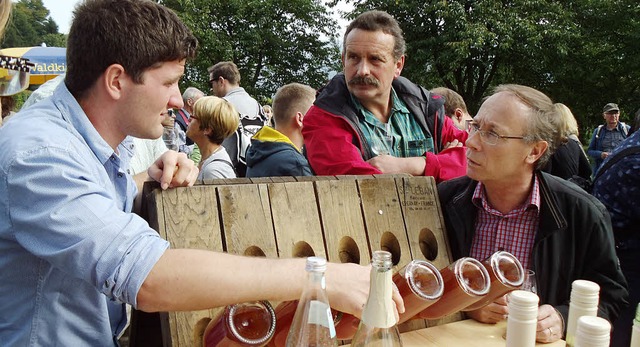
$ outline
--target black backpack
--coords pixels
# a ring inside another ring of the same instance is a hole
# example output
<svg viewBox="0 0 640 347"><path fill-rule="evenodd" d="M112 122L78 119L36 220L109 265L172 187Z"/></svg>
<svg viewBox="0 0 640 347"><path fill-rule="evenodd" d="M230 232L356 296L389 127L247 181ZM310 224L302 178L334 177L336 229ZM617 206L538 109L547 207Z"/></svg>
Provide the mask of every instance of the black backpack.
<svg viewBox="0 0 640 347"><path fill-rule="evenodd" d="M231 159L234 168L238 177L246 177L246 152L251 143L251 139L265 124L265 119L259 115L255 117L247 116L249 115L240 114L240 121L237 130L230 136L223 141L222 145L228 153Z"/></svg>

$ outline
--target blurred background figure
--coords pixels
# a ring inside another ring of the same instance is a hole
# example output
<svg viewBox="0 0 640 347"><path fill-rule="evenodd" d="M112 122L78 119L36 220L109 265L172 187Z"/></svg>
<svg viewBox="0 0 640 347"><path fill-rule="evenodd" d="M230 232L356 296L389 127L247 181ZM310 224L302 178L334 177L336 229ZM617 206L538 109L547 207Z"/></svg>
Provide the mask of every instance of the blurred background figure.
<svg viewBox="0 0 640 347"><path fill-rule="evenodd" d="M592 173L591 165L578 138L579 133L577 121L569 108L565 104L557 103L555 106L562 118L562 126L560 130L563 142L559 145L547 164L542 170L556 176L567 179L577 176L585 180L589 180Z"/></svg>
<svg viewBox="0 0 640 347"><path fill-rule="evenodd" d="M438 87L431 90L432 93L445 97L445 114L452 119L455 126L461 130L466 130L466 121L474 119L468 112L466 104L461 95L453 90L445 87Z"/></svg>
<svg viewBox="0 0 640 347"><path fill-rule="evenodd" d="M605 123L597 127L594 131L587 151L588 155L594 159L594 165L593 174L595 175L602 163L617 146L628 136L630 126L619 121L620 112L617 104L613 103L608 103L603 108L603 116Z"/></svg>
<svg viewBox="0 0 640 347"><path fill-rule="evenodd" d="M193 140L200 150L202 157L199 167L200 171L197 180L199 184L205 180L219 178L235 178L236 174L230 157L222 143L228 137L236 131L239 123L238 113L233 105L225 99L213 96L206 96L201 98L195 103L193 112L191 116L191 121L187 130L187 136Z"/></svg>
<svg viewBox="0 0 640 347"><path fill-rule="evenodd" d="M272 107L270 105L266 104L262 106L263 112L266 118L265 125L268 125L272 127L274 126L273 115Z"/></svg>

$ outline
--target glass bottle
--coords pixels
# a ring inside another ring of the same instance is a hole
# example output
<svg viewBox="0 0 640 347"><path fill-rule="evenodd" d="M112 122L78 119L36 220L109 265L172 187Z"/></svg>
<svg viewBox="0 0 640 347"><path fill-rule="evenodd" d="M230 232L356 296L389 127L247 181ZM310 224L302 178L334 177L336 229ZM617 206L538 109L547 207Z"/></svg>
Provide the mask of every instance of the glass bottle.
<svg viewBox="0 0 640 347"><path fill-rule="evenodd" d="M413 260L399 271L393 275L392 280L397 287L405 305L405 312L399 315L398 325L412 318L418 313L437 301L442 295L444 291L444 286L442 278L439 271L434 265L427 261L421 260ZM339 340L347 340L352 339L359 325L359 319L350 314L343 314L342 318L336 322L336 335Z"/></svg>
<svg viewBox="0 0 640 347"><path fill-rule="evenodd" d="M539 299L537 295L531 292L520 290L516 290L509 295L508 306L508 310L509 314L507 319L506 342L506 347L534 347L536 343L536 330L538 310L538 305Z"/></svg>
<svg viewBox="0 0 640 347"><path fill-rule="evenodd" d="M372 347L380 346L389 347L402 346L402 345L395 315L395 308L392 296L392 262L391 253L384 251L375 251L373 255L371 272L370 289L368 299L363 311L362 317L358 329L351 342L351 347L361 347L365 346Z"/></svg>
<svg viewBox="0 0 640 347"><path fill-rule="evenodd" d="M576 332L578 319L582 316L596 316L598 311L599 293L600 288L599 285L591 281L585 280L575 280L572 284L572 288L570 296L569 312L567 322L566 345L570 347L574 346L575 334Z"/></svg>
<svg viewBox="0 0 640 347"><path fill-rule="evenodd" d="M637 307L635 317L633 321L631 340L631 342L630 347L640 347L640 303Z"/></svg>
<svg viewBox="0 0 640 347"><path fill-rule="evenodd" d="M203 335L203 347L229 347L246 346L259 347L267 345L273 336L275 328L276 320L274 309L268 301L258 301L246 303L236 304L227 306L213 319L208 324Z"/></svg>
<svg viewBox="0 0 640 347"><path fill-rule="evenodd" d="M415 318L430 319L437 319L457 312L471 305L480 300L489 292L490 286L490 276L485 267L478 260L468 257L464 257L459 259L447 267L440 270L444 285L444 292L441 298L430 306L416 315Z"/></svg>
<svg viewBox="0 0 640 347"><path fill-rule="evenodd" d="M489 273L490 279L490 290L484 297L463 310L467 311L475 310L483 307L508 293L521 287L525 278L525 272L520 262L515 256L508 252L504 251L498 251L483 261L482 263Z"/></svg>
<svg viewBox="0 0 640 347"><path fill-rule="evenodd" d="M581 316L578 321L575 338L575 347L609 347L610 343L610 338L611 324L606 319L595 316Z"/></svg>
<svg viewBox="0 0 640 347"><path fill-rule="evenodd" d="M326 284L324 274L326 270L326 259L318 257L308 257L306 264L306 270L308 274L308 279L298 303L291 327L287 336L286 347L306 347L337 346L337 342L332 315L327 295L325 289Z"/></svg>

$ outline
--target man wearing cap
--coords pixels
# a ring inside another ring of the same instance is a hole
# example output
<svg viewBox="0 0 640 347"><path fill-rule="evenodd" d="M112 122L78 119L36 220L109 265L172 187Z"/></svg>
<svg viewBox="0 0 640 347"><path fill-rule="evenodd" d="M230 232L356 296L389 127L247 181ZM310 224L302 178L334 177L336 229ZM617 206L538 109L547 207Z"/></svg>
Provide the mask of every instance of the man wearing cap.
<svg viewBox="0 0 640 347"><path fill-rule="evenodd" d="M609 155L612 150L627 137L630 126L624 123L619 121L619 117L620 113L618 105L614 103L607 103L603 109L603 117L605 121L605 124L599 126L595 129L587 151L588 155L594 159L595 163L593 173L595 175L602 163Z"/></svg>

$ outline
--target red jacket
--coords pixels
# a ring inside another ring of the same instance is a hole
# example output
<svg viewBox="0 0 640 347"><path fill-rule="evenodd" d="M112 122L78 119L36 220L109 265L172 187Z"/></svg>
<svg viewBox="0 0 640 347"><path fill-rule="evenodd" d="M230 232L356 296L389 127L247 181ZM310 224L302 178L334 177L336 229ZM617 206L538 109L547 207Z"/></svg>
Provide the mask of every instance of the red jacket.
<svg viewBox="0 0 640 347"><path fill-rule="evenodd" d="M317 175L355 175L378 174L382 172L365 161L374 156L369 145L359 129L355 106L351 102L343 74L337 74L320 92L314 104L306 114L302 131L304 138L306 153L310 164ZM426 152L425 176L433 176L437 182L466 175L466 148L460 147L443 150L445 144L456 139L464 143L468 137L467 133L456 128L450 118L444 115L443 99L412 83L401 76L393 82L394 90L422 126L424 131L433 136L435 153Z"/></svg>

